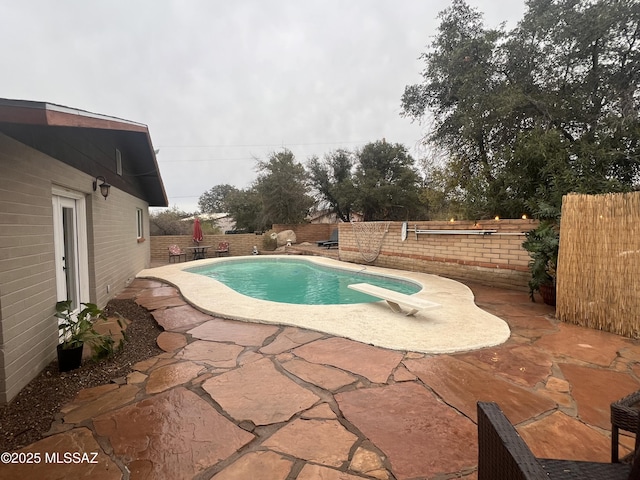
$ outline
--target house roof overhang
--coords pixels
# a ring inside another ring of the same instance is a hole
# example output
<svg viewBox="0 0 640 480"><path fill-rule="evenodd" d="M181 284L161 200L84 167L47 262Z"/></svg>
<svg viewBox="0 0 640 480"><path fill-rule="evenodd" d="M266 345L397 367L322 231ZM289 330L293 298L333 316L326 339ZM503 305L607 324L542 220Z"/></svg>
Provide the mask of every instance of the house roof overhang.
<svg viewBox="0 0 640 480"><path fill-rule="evenodd" d="M50 103L20 100L0 99L0 131L53 157L93 176L102 175L109 178L109 183L147 201L150 206L168 206L168 202L148 128L145 124ZM115 171L115 162L107 153L112 147L124 150L128 159L127 172L123 178L119 178ZM93 151L83 151L84 145L90 145ZM62 143L73 148L61 148Z"/></svg>

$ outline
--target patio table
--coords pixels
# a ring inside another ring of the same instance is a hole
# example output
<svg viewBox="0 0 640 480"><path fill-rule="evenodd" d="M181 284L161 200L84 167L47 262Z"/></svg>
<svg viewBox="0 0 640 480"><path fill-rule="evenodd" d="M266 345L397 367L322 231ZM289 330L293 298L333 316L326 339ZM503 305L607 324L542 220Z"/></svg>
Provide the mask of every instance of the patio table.
<svg viewBox="0 0 640 480"><path fill-rule="evenodd" d="M206 256L207 250L212 246L198 246L194 247L186 247L189 249L193 251L193 260L202 259L206 258Z"/></svg>

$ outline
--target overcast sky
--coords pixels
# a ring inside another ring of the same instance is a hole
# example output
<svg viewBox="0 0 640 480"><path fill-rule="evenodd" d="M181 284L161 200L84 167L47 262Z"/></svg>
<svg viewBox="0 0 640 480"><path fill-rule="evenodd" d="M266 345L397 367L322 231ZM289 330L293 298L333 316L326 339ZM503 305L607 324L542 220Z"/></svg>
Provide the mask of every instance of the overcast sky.
<svg viewBox="0 0 640 480"><path fill-rule="evenodd" d="M338 148L356 149L379 139L406 145L416 157L423 127L400 116L400 99L406 85L420 83L423 65L418 59L436 33L438 13L451 4L448 0L146 0L23 0L0 2L0 46L2 66L0 97L54 103L144 123L149 128L170 205L189 212L197 210L198 196L217 184L230 184L244 189L256 178L255 159L267 160L269 153L288 147L303 164L312 155L321 156ZM512 29L525 12L524 0L466 0L484 14L486 26L496 27L504 21Z"/></svg>

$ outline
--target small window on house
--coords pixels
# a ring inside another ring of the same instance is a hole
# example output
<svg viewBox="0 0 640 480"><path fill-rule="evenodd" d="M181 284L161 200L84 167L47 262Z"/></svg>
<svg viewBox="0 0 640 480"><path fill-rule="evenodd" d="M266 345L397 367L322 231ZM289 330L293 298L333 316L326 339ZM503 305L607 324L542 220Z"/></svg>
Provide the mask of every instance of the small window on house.
<svg viewBox="0 0 640 480"><path fill-rule="evenodd" d="M122 176L123 172L122 171L122 159L121 152L119 149L115 149L116 169L116 171L117 175Z"/></svg>
<svg viewBox="0 0 640 480"><path fill-rule="evenodd" d="M139 239L144 238L143 219L144 219L143 210L137 207L136 211L137 233L137 238Z"/></svg>

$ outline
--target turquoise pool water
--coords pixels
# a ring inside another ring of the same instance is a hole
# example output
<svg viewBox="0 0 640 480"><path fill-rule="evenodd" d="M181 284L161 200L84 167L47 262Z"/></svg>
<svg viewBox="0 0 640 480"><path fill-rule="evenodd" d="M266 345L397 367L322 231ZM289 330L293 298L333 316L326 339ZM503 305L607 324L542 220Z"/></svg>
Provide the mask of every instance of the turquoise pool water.
<svg viewBox="0 0 640 480"><path fill-rule="evenodd" d="M253 258L228 260L205 266L189 268L187 271L211 277L240 293L254 298L282 303L316 305L324 305L365 303L379 301L380 299L348 289L347 285L355 283L368 283L406 294L417 293L421 287L416 283L364 272L358 272L322 266L311 262L299 259L283 259Z"/></svg>

